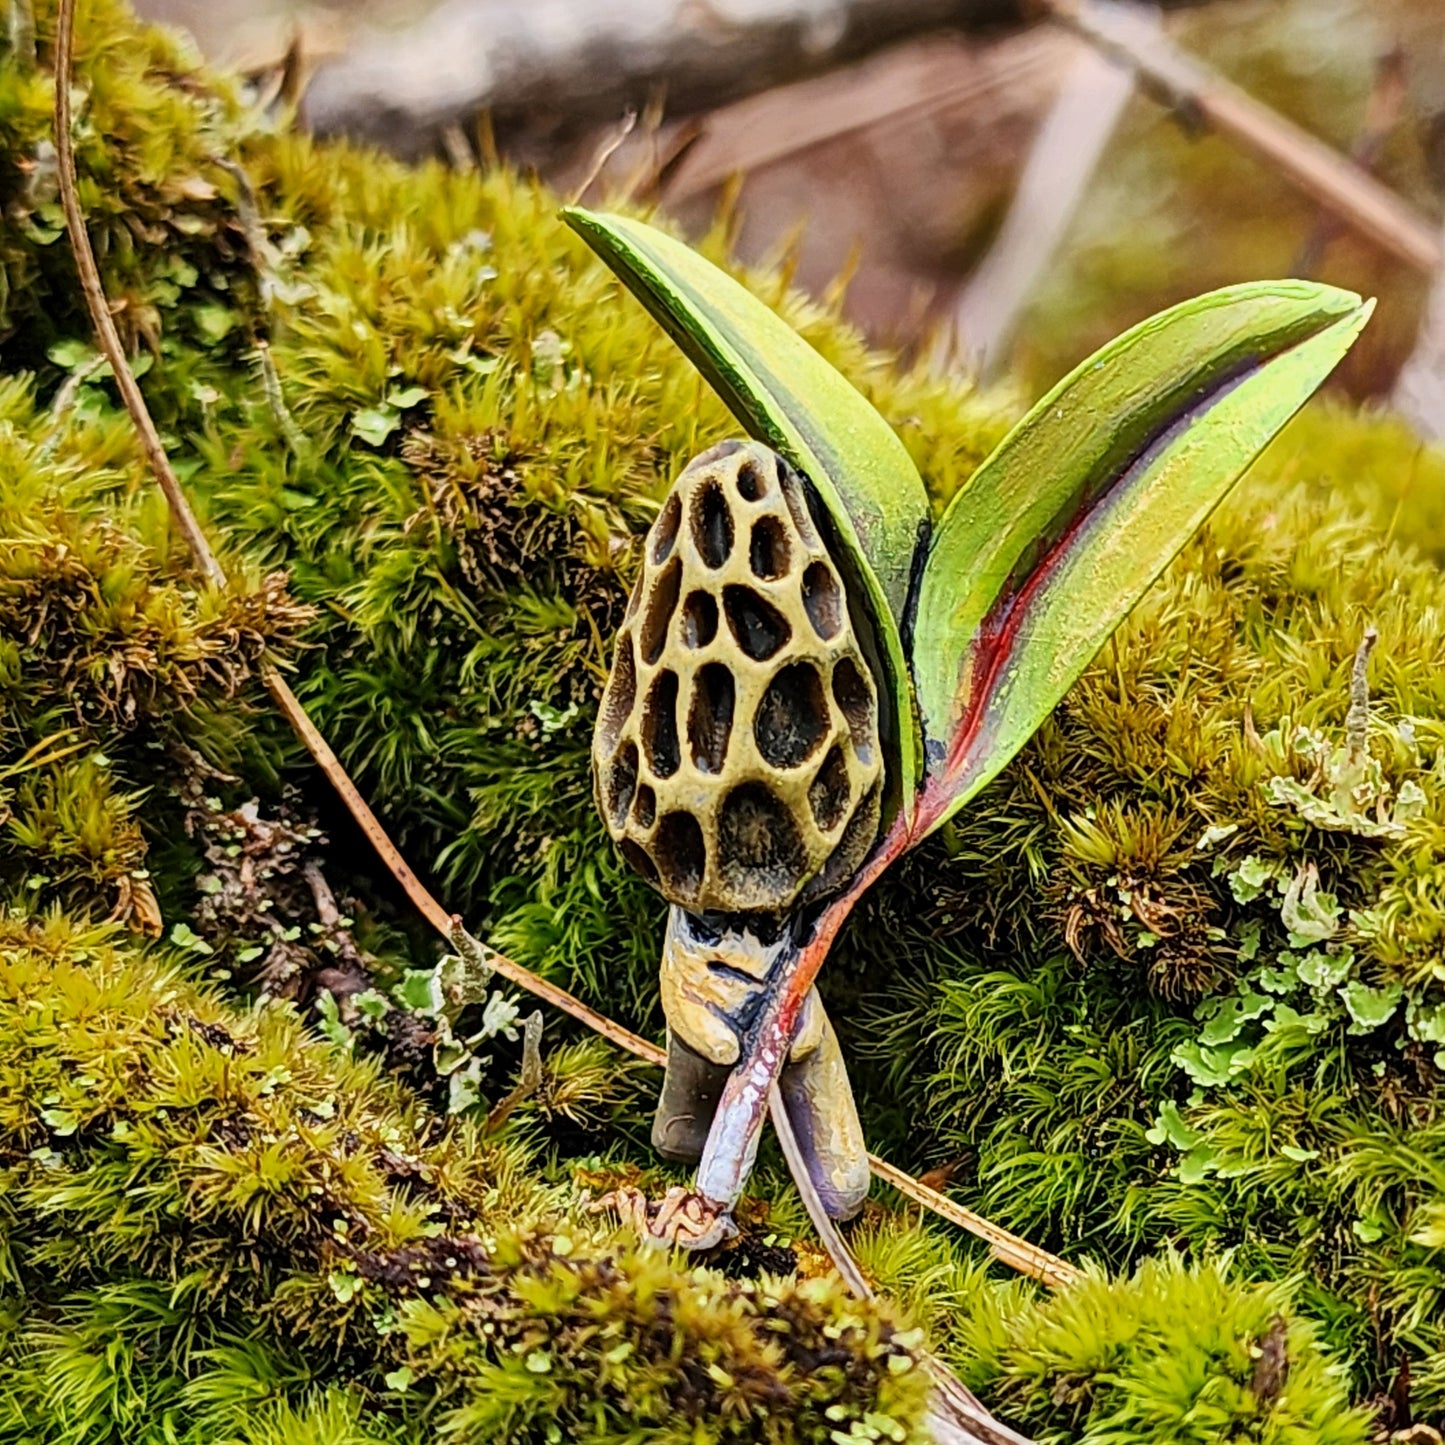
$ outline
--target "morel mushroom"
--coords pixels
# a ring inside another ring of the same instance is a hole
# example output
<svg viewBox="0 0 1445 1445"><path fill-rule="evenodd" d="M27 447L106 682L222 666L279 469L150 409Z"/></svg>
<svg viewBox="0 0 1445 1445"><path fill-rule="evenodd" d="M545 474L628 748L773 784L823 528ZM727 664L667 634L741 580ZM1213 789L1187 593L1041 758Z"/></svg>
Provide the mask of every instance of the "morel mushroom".
<svg viewBox="0 0 1445 1445"><path fill-rule="evenodd" d="M673 905L661 967L662 998L669 1029L668 1068L653 1130L654 1145L666 1156L689 1161L700 1159L716 1103L761 993L791 950L792 911L835 890L852 876L876 840L883 783L878 692L854 628L845 586L809 502L806 482L782 458L756 442L725 442L694 460L677 478L645 543L644 564L621 630L593 741L597 806L624 855ZM855 1213L868 1189L866 1151L837 1039L813 990L779 1084L824 1204L839 1218Z"/></svg>
<svg viewBox="0 0 1445 1445"><path fill-rule="evenodd" d="M777 913L841 886L861 862L878 832L882 774L877 691L855 634L842 579L810 510L804 482L784 460L758 443L726 442L695 459L676 480L646 541L644 563L620 635L593 742L597 803L609 830L633 866L673 903L694 913Z"/></svg>

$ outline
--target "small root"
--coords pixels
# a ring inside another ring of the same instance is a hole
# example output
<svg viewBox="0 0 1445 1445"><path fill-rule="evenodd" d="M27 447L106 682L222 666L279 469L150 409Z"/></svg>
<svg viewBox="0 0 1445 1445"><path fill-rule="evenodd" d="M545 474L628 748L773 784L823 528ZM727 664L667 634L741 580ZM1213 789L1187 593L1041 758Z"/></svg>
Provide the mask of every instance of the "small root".
<svg viewBox="0 0 1445 1445"><path fill-rule="evenodd" d="M728 1210L694 1191L676 1185L668 1190L660 1201L652 1201L639 1189L624 1185L588 1205L589 1212L598 1213L610 1210L634 1228L644 1243L698 1251L710 1249L737 1234L737 1227Z"/></svg>

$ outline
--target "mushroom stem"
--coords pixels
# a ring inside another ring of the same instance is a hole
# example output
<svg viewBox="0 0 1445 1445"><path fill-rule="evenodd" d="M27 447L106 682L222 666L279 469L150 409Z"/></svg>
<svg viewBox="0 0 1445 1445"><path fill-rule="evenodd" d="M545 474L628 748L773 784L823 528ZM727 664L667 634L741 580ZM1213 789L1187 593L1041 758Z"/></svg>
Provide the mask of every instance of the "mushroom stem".
<svg viewBox="0 0 1445 1445"><path fill-rule="evenodd" d="M754 1167L770 1091L788 1057L805 999L840 929L865 890L910 846L911 832L901 819L896 819L884 839L848 887L827 905L804 944L781 959L768 982L764 999L740 1057L729 1076L716 1109L696 1178L696 1191L718 1213L733 1209Z"/></svg>

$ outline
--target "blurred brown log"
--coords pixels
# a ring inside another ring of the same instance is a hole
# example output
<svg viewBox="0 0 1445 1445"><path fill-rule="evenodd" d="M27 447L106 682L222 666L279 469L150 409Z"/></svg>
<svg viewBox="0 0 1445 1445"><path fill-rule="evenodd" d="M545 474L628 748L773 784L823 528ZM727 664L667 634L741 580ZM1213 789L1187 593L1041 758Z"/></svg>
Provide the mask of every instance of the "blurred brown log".
<svg viewBox="0 0 1445 1445"><path fill-rule="evenodd" d="M775 88L675 127L701 133L662 177L658 195L666 211L692 234L708 227L724 203L733 218L737 254L752 261L776 254L781 240L789 241L789 266L798 285L818 296L846 294L847 314L880 344L915 348L923 344L931 319L952 303L960 278L988 245L1039 123L1081 45L1072 36L1048 25L985 38L942 33L888 48L862 61L792 85ZM648 161L648 139L640 127L590 196L599 202L629 190L628 180ZM672 144L665 127L660 150L665 158Z"/></svg>
<svg viewBox="0 0 1445 1445"><path fill-rule="evenodd" d="M894 48L857 65L797 83L773 88L708 115L680 161L671 168L662 193L669 208L709 191L735 176L747 176L844 140L857 141L897 129L914 130L926 123L963 116L962 133L948 136L950 149L965 141L969 132L986 130L1001 114L1017 112L1032 120L1052 90L1076 45L1050 28L1040 27L985 43L950 36Z"/></svg>
<svg viewBox="0 0 1445 1445"><path fill-rule="evenodd" d="M441 129L485 110L504 115L549 111L579 122L606 120L660 99L671 115L690 114L856 59L896 40L940 28L974 29L1019 18L1019 0L445 0L429 16L405 30L358 36L343 55L323 64L314 77L304 105L309 126L321 133L344 132L404 153L430 148Z"/></svg>

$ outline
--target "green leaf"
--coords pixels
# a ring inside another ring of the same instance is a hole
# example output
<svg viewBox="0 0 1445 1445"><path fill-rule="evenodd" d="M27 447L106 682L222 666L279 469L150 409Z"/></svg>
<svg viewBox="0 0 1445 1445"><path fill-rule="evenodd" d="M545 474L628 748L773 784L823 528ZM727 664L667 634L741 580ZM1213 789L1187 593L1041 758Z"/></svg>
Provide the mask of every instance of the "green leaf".
<svg viewBox="0 0 1445 1445"><path fill-rule="evenodd" d="M1187 1186L1200 1184L1216 1166L1217 1152L1211 1145L1202 1143L1183 1155L1178 1163L1178 1176L1181 1182Z"/></svg>
<svg viewBox="0 0 1445 1445"><path fill-rule="evenodd" d="M1277 877L1278 865L1261 859L1251 853L1243 859L1237 868L1228 875L1229 886L1237 903L1246 904L1258 898L1268 883Z"/></svg>
<svg viewBox="0 0 1445 1445"><path fill-rule="evenodd" d="M402 979L393 989L394 996L404 1009L416 1013L440 1016L444 1003L438 979L438 970L434 968L425 970L407 969Z"/></svg>
<svg viewBox="0 0 1445 1445"><path fill-rule="evenodd" d="M1373 305L1347 292L1300 281L1235 286L1194 299L1141 323L1087 360L1034 407L958 494L939 525L921 583L913 648L915 682L926 742L927 776L916 837L936 828L998 773L1051 711L1125 616L1251 462L1339 362L1367 320Z"/></svg>
<svg viewBox="0 0 1445 1445"><path fill-rule="evenodd" d="M175 945L203 956L213 954L212 946L202 938L184 921L178 921L173 926L170 933L170 941Z"/></svg>
<svg viewBox="0 0 1445 1445"><path fill-rule="evenodd" d="M1199 1132L1184 1122L1180 1114L1178 1105L1172 1101L1162 1103L1155 1125L1146 1131L1146 1140L1156 1145L1169 1144L1182 1151L1188 1151L1200 1143L1203 1137Z"/></svg>
<svg viewBox="0 0 1445 1445"><path fill-rule="evenodd" d="M328 1276L327 1282L335 1297L342 1304L348 1304L359 1294L363 1287L363 1280L349 1269L343 1267L332 1271Z"/></svg>
<svg viewBox="0 0 1445 1445"><path fill-rule="evenodd" d="M1246 1024L1258 1019L1270 1010L1273 1001L1266 996L1252 992L1242 996L1231 996L1221 1001L1217 1012L1200 1032L1199 1043L1210 1048L1235 1041Z"/></svg>
<svg viewBox="0 0 1445 1445"><path fill-rule="evenodd" d="M354 996L353 1002L361 1014L372 1020L380 1020L390 1011L390 1005L385 996L372 987Z"/></svg>
<svg viewBox="0 0 1445 1445"><path fill-rule="evenodd" d="M1376 1243L1385 1234L1385 1223L1378 1215L1368 1214L1352 1221L1351 1230L1364 1244Z"/></svg>
<svg viewBox="0 0 1445 1445"><path fill-rule="evenodd" d="M53 1107L40 1110L40 1117L54 1135L61 1137L67 1137L74 1134L79 1126L79 1119L72 1111Z"/></svg>
<svg viewBox="0 0 1445 1445"><path fill-rule="evenodd" d="M1194 1083L1202 1088L1217 1087L1227 1084L1236 1076L1248 1070L1253 1064L1255 1052L1252 1047L1237 1043L1213 1048L1190 1041L1176 1047L1171 1055L1172 1061L1186 1073Z"/></svg>
<svg viewBox="0 0 1445 1445"><path fill-rule="evenodd" d="M191 313L203 344L216 345L223 341L237 325L240 318L235 311L218 303L211 303L195 307Z"/></svg>
<svg viewBox="0 0 1445 1445"><path fill-rule="evenodd" d="M859 392L763 302L684 244L637 220L570 208L562 216L634 294L700 370L745 429L791 461L813 484L833 523L851 581L865 592L880 661L889 674L896 737L889 740L903 805L907 809L918 768L916 727L900 630L907 605L916 553L927 531L928 500L916 467L896 434Z"/></svg>
<svg viewBox="0 0 1445 1445"><path fill-rule="evenodd" d="M320 1030L334 1046L342 1050L349 1050L352 1044L353 1038L351 1031L341 1020L339 1005L334 995L328 990L322 990L316 1001L316 1010L320 1017Z"/></svg>
<svg viewBox="0 0 1445 1445"><path fill-rule="evenodd" d="M1353 949L1346 946L1332 953L1320 950L1313 950L1298 956L1295 965L1295 972L1300 982L1312 989L1323 990L1334 988L1348 978L1354 965Z"/></svg>
<svg viewBox="0 0 1445 1445"><path fill-rule="evenodd" d="M385 405L379 407L358 409L352 416L351 429L353 434L374 447L381 447L401 424L400 415L393 406Z"/></svg>
<svg viewBox="0 0 1445 1445"><path fill-rule="evenodd" d="M1422 1224L1410 1235L1410 1239L1414 1242L1433 1249L1445 1248L1445 1203L1428 1206L1424 1211Z"/></svg>
<svg viewBox="0 0 1445 1445"><path fill-rule="evenodd" d="M1221 843L1233 835L1239 828L1240 824L1231 822L1207 827L1195 845L1197 851L1203 853L1211 852Z"/></svg>
<svg viewBox="0 0 1445 1445"><path fill-rule="evenodd" d="M1428 1005L1411 998L1407 1004L1407 1030L1411 1038L1424 1043L1445 1044L1445 1005Z"/></svg>
<svg viewBox="0 0 1445 1445"><path fill-rule="evenodd" d="M53 343L47 350L47 358L64 370L73 372L94 364L98 357L98 353L95 347L87 341L76 338L66 338Z"/></svg>

